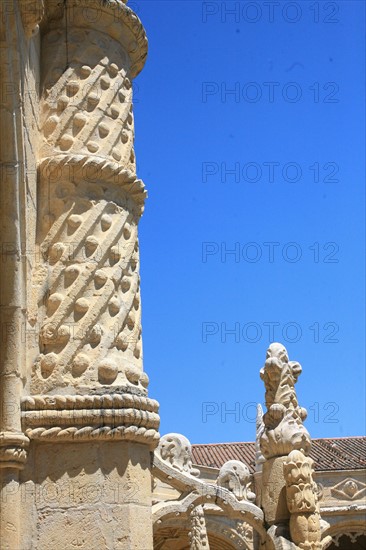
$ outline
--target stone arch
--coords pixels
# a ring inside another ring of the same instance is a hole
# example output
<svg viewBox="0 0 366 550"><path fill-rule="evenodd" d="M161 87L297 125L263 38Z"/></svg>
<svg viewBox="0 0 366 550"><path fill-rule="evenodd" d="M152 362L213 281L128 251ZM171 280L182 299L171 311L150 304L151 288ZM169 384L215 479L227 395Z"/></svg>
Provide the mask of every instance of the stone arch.
<svg viewBox="0 0 366 550"><path fill-rule="evenodd" d="M191 462L190 442L179 434L168 434L161 439L158 449L154 454L153 475L162 482L175 489L181 495L174 500L156 500L152 512L156 550L186 550L190 544L188 533L192 530L193 540L209 541L211 550L226 550L237 549L250 550L253 546L253 538L260 544L266 544L267 550L274 550L275 546L271 535L265 529L263 512L254 502L255 496L248 487L248 478L249 472L245 464L230 460L224 473L229 474L237 483L234 488L230 484L226 486L226 478L214 483L208 483L198 478L199 470L194 469ZM238 477L237 466L242 466Z"/></svg>
<svg viewBox="0 0 366 550"><path fill-rule="evenodd" d="M175 516L188 517L191 510L196 506L205 504L210 505L215 504L227 517L238 520L246 521L258 534L260 538L264 541L267 534L263 524L263 513L258 507L250 503L239 502L227 491L221 493L216 491L214 500L209 487L207 487L207 494L200 494L197 492L190 492L183 500L163 502L153 508L153 519L154 525L160 525L166 520Z"/></svg>
<svg viewBox="0 0 366 550"><path fill-rule="evenodd" d="M246 538L243 532L238 529L235 520L231 520L223 516L213 516L207 515L206 520L207 532L210 548L210 550L252 550L253 547L251 538ZM189 518L170 518L165 521L154 529L154 550L190 550L189 532L190 528Z"/></svg>
<svg viewBox="0 0 366 550"><path fill-rule="evenodd" d="M332 525L323 532L323 539L327 536L331 537L331 540L327 546L327 550L363 550L366 546L366 528L363 520L345 520Z"/></svg>
<svg viewBox="0 0 366 550"><path fill-rule="evenodd" d="M153 514L154 528L154 549L160 550L185 550L189 548L190 512L195 506L204 505L206 525L211 550L227 550L236 549L251 550L254 538L263 543L266 539L270 549L272 541L266 532L263 523L262 511L254 505L249 503L238 503L230 493L225 491L221 496L219 491L214 501L210 494L203 495L196 492L189 493L183 500L165 502L160 504ZM170 549L168 539L174 540ZM188 546L186 547L183 541L184 537Z"/></svg>
<svg viewBox="0 0 366 550"><path fill-rule="evenodd" d="M243 520L232 519L220 514L213 515L208 512L206 516L206 523L209 540L216 538L226 542L228 547L240 550L252 550L253 546L253 540L258 536L254 528ZM210 543L210 550L211 550L211 541Z"/></svg>

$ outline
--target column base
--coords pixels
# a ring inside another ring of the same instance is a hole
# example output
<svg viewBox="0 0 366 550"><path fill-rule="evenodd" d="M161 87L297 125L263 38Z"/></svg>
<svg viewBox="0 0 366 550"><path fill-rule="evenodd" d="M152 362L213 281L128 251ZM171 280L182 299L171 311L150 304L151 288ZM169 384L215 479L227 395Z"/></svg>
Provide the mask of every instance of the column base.
<svg viewBox="0 0 366 550"><path fill-rule="evenodd" d="M34 548L38 550L57 550L61 548L77 548L81 550L95 548L102 550L153 550L153 536L151 512L151 476L150 471L151 459L149 446L133 442L119 441L44 443L32 441L29 460L21 475L22 491L22 514L30 529L20 547Z"/></svg>

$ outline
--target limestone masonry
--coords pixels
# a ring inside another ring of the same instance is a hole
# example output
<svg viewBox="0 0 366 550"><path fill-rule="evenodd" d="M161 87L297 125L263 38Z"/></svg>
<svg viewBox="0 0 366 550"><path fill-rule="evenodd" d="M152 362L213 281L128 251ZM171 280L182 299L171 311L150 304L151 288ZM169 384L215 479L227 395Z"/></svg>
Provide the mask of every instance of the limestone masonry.
<svg viewBox="0 0 366 550"><path fill-rule="evenodd" d="M349 467L321 467L320 457L312 458L311 438L304 425L306 410L298 403L295 388L302 369L281 344L271 343L260 375L264 383L266 411L258 407L256 442L251 448L251 464L236 455L234 446L228 446L225 459L218 465L180 434L159 435L159 404L147 394L149 379L143 368L138 228L146 197L145 186L136 173L132 81L143 68L147 55L147 38L141 22L123 0L1 0L1 14L1 269L0 454L0 550L224 550L237 549L290 550L355 549L365 546L365 456L356 449L359 462ZM350 456L352 443L350 439L341 455Z"/></svg>

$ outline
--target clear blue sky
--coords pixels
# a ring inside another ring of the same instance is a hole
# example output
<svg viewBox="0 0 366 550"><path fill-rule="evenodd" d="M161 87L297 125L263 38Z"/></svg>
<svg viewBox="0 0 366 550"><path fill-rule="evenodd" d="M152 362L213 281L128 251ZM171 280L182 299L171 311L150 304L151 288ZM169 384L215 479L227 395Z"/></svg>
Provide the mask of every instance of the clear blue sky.
<svg viewBox="0 0 366 550"><path fill-rule="evenodd" d="M259 375L270 339L285 343L291 358L304 366L297 387L300 404L309 410L307 425L312 437L338 437L364 434L365 376L365 264L364 141L365 5L364 1L318 2L222 2L137 0L130 3L146 26L149 40L149 57L144 70L135 82L136 151L139 175L148 187L149 197L140 227L143 316L144 367L151 380L148 394L161 403L161 433L175 431L185 434L193 443L246 441L255 439L254 403L264 401L264 387Z"/></svg>

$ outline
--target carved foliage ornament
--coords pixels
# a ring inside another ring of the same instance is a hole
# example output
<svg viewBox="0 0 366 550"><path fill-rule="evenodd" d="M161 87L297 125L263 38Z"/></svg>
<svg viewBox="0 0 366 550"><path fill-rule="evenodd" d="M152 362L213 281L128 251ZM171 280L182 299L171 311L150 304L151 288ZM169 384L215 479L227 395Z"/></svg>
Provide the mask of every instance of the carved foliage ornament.
<svg viewBox="0 0 366 550"><path fill-rule="evenodd" d="M366 529L365 531L357 532L344 532L332 536L332 540L335 546L338 547L342 544L342 540L341 542L342 537L346 537L349 538L351 543L353 544L357 544L357 539L362 536L366 536Z"/></svg>
<svg viewBox="0 0 366 550"><path fill-rule="evenodd" d="M189 533L190 543L190 550L209 550L209 544L204 513L203 508L200 504L199 506L194 507L191 513L191 529Z"/></svg>
<svg viewBox="0 0 366 550"><path fill-rule="evenodd" d="M316 485L313 480L313 460L305 456L301 451L293 450L289 455L287 460L284 464L284 475L286 483L286 493L287 505L290 512L290 533L291 539L300 549L307 550L318 550L322 549L321 536L320 517L317 499L317 490Z"/></svg>
<svg viewBox="0 0 366 550"><path fill-rule="evenodd" d="M266 459L278 456L285 456L294 449L298 449L308 454L311 444L310 435L303 425L303 421L307 415L306 409L302 408L298 404L295 388L295 384L302 369L299 363L289 360L286 348L282 344L274 343L268 348L265 366L260 370L260 375L265 384L266 392L265 396L267 411L263 416L264 429L260 437L260 448Z"/></svg>
<svg viewBox="0 0 366 550"><path fill-rule="evenodd" d="M237 521L237 525L236 529L238 534L245 542L245 547L249 549L253 549L253 527L251 526L247 523L243 521ZM241 544L240 547L242 546Z"/></svg>
<svg viewBox="0 0 366 550"><path fill-rule="evenodd" d="M256 425L256 433L255 450L256 452L255 457L256 467L256 471L260 471L262 469L262 465L265 459L261 451L260 444L261 436L263 435L265 427L263 419L263 410L261 404L257 404Z"/></svg>
<svg viewBox="0 0 366 550"><path fill-rule="evenodd" d="M316 498L317 490L316 486L312 478L313 466L313 460L305 455L300 451L294 450L289 455L287 460L284 465L284 473L287 489L287 500L290 513L309 512L315 512L317 508L317 502Z"/></svg>

